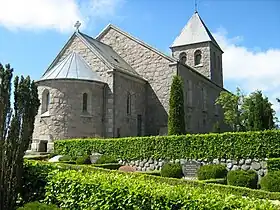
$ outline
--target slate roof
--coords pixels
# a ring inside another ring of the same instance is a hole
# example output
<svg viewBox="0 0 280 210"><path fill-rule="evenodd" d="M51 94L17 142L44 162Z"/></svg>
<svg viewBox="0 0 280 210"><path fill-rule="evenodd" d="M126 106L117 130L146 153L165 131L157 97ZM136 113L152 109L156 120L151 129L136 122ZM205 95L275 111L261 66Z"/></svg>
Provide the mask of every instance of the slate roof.
<svg viewBox="0 0 280 210"><path fill-rule="evenodd" d="M195 12L188 22L187 24L182 30L179 36L176 38L171 47L183 46L184 45L192 44L210 41L211 42L215 45L222 51L218 44L205 24L197 12Z"/></svg>
<svg viewBox="0 0 280 210"><path fill-rule="evenodd" d="M101 42L87 35L80 32L77 33L82 36L90 46L108 62L115 68L129 73L134 75L139 76L139 74L122 58L119 54L114 51L112 47Z"/></svg>
<svg viewBox="0 0 280 210"><path fill-rule="evenodd" d="M91 69L90 67L79 54L73 51L60 62L56 64L53 68L49 69L40 79L39 81L43 80L60 79L69 79L86 80L102 82L102 81L98 74Z"/></svg>

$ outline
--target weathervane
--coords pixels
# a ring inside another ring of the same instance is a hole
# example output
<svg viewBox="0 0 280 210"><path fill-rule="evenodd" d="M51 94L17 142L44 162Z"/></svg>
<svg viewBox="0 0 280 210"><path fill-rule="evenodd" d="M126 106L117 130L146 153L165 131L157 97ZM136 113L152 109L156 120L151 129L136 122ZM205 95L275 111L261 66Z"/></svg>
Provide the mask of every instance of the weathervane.
<svg viewBox="0 0 280 210"><path fill-rule="evenodd" d="M198 5L197 4L197 0L193 0L195 1L195 11L197 14L197 9Z"/></svg>
<svg viewBox="0 0 280 210"><path fill-rule="evenodd" d="M79 31L79 26L80 28L81 24L79 21L77 21L74 26L76 29L76 31Z"/></svg>

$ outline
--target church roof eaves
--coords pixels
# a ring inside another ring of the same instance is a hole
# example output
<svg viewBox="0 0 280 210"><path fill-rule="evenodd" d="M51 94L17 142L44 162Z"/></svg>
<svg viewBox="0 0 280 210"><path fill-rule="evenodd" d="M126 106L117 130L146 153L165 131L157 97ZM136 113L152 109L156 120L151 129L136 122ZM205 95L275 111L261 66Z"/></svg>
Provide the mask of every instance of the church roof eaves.
<svg viewBox="0 0 280 210"><path fill-rule="evenodd" d="M122 30L116 26L110 23L95 37L95 39L100 40L107 32L110 28L111 28L117 31L127 37L133 40L139 44L152 51L163 57L172 62L175 62L176 60L176 59L163 53L155 48L151 46L137 38L126 32Z"/></svg>

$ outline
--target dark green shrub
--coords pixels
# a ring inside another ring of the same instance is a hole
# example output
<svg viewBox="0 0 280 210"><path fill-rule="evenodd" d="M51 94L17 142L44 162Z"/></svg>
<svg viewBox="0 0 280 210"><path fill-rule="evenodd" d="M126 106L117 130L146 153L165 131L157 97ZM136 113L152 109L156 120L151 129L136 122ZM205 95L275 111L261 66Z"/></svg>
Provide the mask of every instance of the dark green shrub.
<svg viewBox="0 0 280 210"><path fill-rule="evenodd" d="M280 158L270 158L272 159L268 159L267 162L267 166L268 172L277 171L279 171L280 169Z"/></svg>
<svg viewBox="0 0 280 210"><path fill-rule="evenodd" d="M260 185L261 185L261 189L272 192L280 192L280 171L271 171L273 172L268 172L268 174L264 176L261 180Z"/></svg>
<svg viewBox="0 0 280 210"><path fill-rule="evenodd" d="M85 155L85 156L78 157L76 160L76 164L80 165L85 164L91 164L91 161L89 155Z"/></svg>
<svg viewBox="0 0 280 210"><path fill-rule="evenodd" d="M205 165L200 167L197 172L197 176L199 180L207 180L212 179L225 178L227 174L227 171L226 166L222 165L216 165L213 164L209 165Z"/></svg>
<svg viewBox="0 0 280 210"><path fill-rule="evenodd" d="M82 155L91 154L93 151L111 156L117 159L128 160L138 160L151 157L155 159L165 159L170 158L174 159L189 158L195 159L204 158L228 158L232 159L249 158L267 158L280 157L279 141L280 137L280 131L276 130L268 130L270 131L254 132L241 132L214 134L185 135L177 136L161 136L139 137L133 137L113 139L78 139L60 140L54 142L55 150L58 154L75 156Z"/></svg>
<svg viewBox="0 0 280 210"><path fill-rule="evenodd" d="M185 126L184 102L183 83L181 77L177 75L173 77L173 79L170 92L169 106L168 125L168 135L181 135L186 133Z"/></svg>
<svg viewBox="0 0 280 210"><path fill-rule="evenodd" d="M95 167L103 168L113 170L117 170L123 165L116 163L107 163L105 164L93 164L94 168Z"/></svg>
<svg viewBox="0 0 280 210"><path fill-rule="evenodd" d="M100 164L113 163L118 163L117 159L112 156L108 155L102 155L96 162L96 164Z"/></svg>
<svg viewBox="0 0 280 210"><path fill-rule="evenodd" d="M227 182L225 178L222 178L218 179L214 179L202 180L199 182L210 184L208 183L216 184L220 184L224 185L228 183Z"/></svg>
<svg viewBox="0 0 280 210"><path fill-rule="evenodd" d="M231 170L233 171L229 171L227 177L227 183L230 185L244 187L255 189L257 188L258 176L256 172L252 170L245 171L243 170Z"/></svg>
<svg viewBox="0 0 280 210"><path fill-rule="evenodd" d="M33 203L28 203L26 204L22 207L18 208L18 210L59 210L59 208L54 205L47 204L36 202L31 202Z"/></svg>
<svg viewBox="0 0 280 210"><path fill-rule="evenodd" d="M182 166L178 163L168 163L164 164L164 165L161 170L161 176L164 177L181 178L185 175L183 175Z"/></svg>
<svg viewBox="0 0 280 210"><path fill-rule="evenodd" d="M59 161L63 162L70 161L72 160L71 156L67 155L65 155L61 157L60 156Z"/></svg>

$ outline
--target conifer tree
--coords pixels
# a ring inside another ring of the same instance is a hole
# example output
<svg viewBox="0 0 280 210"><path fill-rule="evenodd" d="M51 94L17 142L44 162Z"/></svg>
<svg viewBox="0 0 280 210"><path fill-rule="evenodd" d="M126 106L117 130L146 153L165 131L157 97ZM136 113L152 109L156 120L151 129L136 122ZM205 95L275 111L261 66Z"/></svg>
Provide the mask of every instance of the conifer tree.
<svg viewBox="0 0 280 210"><path fill-rule="evenodd" d="M169 102L169 106L168 127L168 135L179 135L184 134L186 133L185 128L185 121L184 104L183 85L181 77L175 75L172 82L171 89Z"/></svg>
<svg viewBox="0 0 280 210"><path fill-rule="evenodd" d="M37 88L33 80L32 82L29 77L23 78L15 77L14 84L14 110L11 109L11 85L13 69L8 65L4 66L0 64L0 209L10 210L15 209L16 201L20 192L23 167L23 157L31 141L34 125L35 118L40 104L38 97Z"/></svg>

